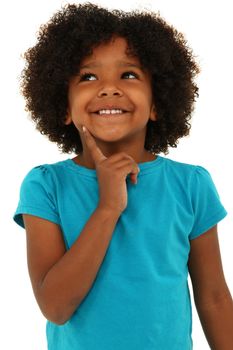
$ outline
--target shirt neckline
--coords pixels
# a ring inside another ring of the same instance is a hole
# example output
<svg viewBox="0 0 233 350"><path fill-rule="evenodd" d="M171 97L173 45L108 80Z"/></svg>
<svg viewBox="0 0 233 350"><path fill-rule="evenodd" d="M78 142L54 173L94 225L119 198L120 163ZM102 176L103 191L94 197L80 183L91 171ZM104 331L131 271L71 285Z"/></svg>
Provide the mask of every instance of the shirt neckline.
<svg viewBox="0 0 233 350"><path fill-rule="evenodd" d="M149 172L151 172L159 166L161 165L164 159L164 157L157 155L156 159L149 161L141 163L138 163L138 165L140 169L138 176L140 176ZM80 173L81 174L92 177L97 177L97 174L95 169L90 169L83 166L79 164L74 162L73 159L69 158L65 161L66 166L75 171Z"/></svg>

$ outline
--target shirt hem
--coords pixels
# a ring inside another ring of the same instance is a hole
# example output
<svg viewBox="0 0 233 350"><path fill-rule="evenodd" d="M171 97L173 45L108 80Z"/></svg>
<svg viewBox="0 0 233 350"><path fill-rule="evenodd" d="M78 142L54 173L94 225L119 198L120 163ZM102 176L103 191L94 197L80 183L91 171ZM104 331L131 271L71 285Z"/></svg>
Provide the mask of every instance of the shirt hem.
<svg viewBox="0 0 233 350"><path fill-rule="evenodd" d="M40 208L37 208L29 206L21 206L16 212L13 217L14 221L20 226L23 228L25 228L22 215L25 214L33 215L52 222L56 224L60 225L60 221L58 217L56 215L52 215L44 211Z"/></svg>

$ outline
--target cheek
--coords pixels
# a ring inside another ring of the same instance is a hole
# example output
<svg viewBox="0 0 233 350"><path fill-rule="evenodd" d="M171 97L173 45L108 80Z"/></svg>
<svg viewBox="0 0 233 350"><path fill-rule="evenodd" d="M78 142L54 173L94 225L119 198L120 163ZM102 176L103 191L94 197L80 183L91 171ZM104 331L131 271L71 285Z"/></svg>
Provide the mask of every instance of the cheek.
<svg viewBox="0 0 233 350"><path fill-rule="evenodd" d="M142 110L147 111L151 108L152 100L152 96L151 96L149 91L148 90L148 95L146 91L142 91L141 93L137 95L135 101L137 101L138 107L138 108Z"/></svg>
<svg viewBox="0 0 233 350"><path fill-rule="evenodd" d="M152 98L152 92L150 87L146 85L142 85L139 89L138 86L134 89L132 86L132 89L127 93L129 93L133 100L140 102L140 101L144 103L150 103L150 102Z"/></svg>
<svg viewBox="0 0 233 350"><path fill-rule="evenodd" d="M82 98L78 98L80 97L77 95L73 96L69 96L71 97L68 99L69 104L69 108L71 112L71 113L73 116L78 114L77 113L81 110L79 109L82 109Z"/></svg>
<svg viewBox="0 0 233 350"><path fill-rule="evenodd" d="M83 89L76 89L76 90L72 97L72 104L74 109L75 107L75 110L82 110L86 109L88 105L93 98L95 96L92 96L90 89L86 88L81 88Z"/></svg>

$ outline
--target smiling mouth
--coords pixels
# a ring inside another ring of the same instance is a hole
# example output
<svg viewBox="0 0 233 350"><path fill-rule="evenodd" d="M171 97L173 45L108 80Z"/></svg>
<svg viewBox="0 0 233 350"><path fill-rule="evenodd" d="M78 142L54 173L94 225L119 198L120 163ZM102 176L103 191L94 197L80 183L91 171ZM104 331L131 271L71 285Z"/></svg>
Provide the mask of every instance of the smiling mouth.
<svg viewBox="0 0 233 350"><path fill-rule="evenodd" d="M98 117L109 118L113 118L120 117L126 114L126 113L130 113L127 111L112 111L108 110L110 111L100 111L92 112Z"/></svg>

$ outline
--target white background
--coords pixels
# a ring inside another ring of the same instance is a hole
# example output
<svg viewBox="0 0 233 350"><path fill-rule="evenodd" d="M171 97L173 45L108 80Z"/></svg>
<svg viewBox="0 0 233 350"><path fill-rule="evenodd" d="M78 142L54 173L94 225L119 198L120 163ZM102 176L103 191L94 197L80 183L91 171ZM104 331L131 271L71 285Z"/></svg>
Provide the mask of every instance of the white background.
<svg viewBox="0 0 233 350"><path fill-rule="evenodd" d="M3 161L1 167L1 205L0 209L1 239L0 265L1 269L1 296L0 300L1 320L1 334L0 347L5 349L46 350L45 321L34 298L27 270L25 232L12 221L12 217L18 203L19 187L23 178L32 167L44 163L50 163L68 158L70 155L60 154L55 144L51 143L34 129L34 125L30 122L24 109L24 102L19 93L18 77L24 65L20 55L36 42L36 33L40 24L44 23L66 2L55 0L46 1L16 0L1 4L0 24L1 46L0 64L1 90L1 157ZM233 187L231 179L233 179L232 143L232 83L233 79L232 20L231 1L195 1L179 0L174 1L164 0L154 1L153 5L148 2L123 1L117 0L117 8L128 11L132 9L145 7L150 10L157 11L171 24L184 33L202 68L202 72L197 80L200 90L200 94L193 117L191 135L181 140L177 149L171 149L169 158L188 163L202 165L210 171L228 215L219 225L219 238L225 275L229 288L233 294L232 261L232 249ZM193 330L194 350L202 350L209 349L193 303ZM100 1L95 3L114 9L114 1Z"/></svg>

